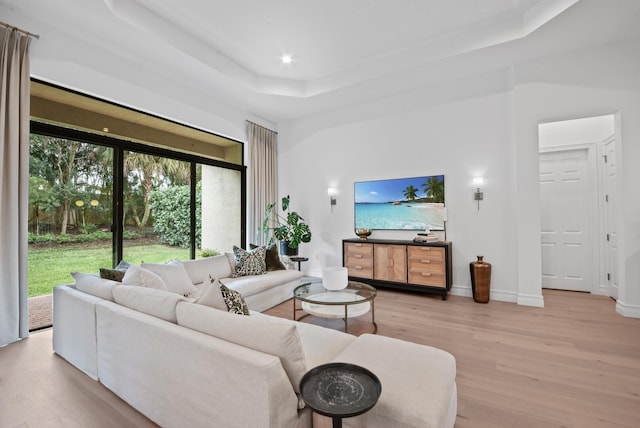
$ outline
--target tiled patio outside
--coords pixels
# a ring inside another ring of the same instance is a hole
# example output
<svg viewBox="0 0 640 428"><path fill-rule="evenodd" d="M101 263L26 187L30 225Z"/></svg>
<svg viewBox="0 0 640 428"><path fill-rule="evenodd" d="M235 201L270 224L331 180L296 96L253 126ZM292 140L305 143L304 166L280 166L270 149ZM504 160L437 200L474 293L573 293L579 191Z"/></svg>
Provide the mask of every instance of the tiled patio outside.
<svg viewBox="0 0 640 428"><path fill-rule="evenodd" d="M52 294L29 298L29 330L32 330L41 328L51 326L52 322Z"/></svg>

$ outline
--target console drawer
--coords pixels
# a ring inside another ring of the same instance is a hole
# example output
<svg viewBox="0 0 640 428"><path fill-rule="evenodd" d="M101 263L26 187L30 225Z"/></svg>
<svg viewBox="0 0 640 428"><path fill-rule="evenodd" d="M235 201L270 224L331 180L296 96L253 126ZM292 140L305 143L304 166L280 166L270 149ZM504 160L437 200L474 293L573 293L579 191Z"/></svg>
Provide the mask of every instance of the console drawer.
<svg viewBox="0 0 640 428"><path fill-rule="evenodd" d="M409 284L422 285L446 288L445 277L444 272L413 271L411 269L409 272Z"/></svg>
<svg viewBox="0 0 640 428"><path fill-rule="evenodd" d="M445 252L444 248L436 247L408 246L408 255L409 259L427 259L433 261L440 261L444 264L445 258Z"/></svg>
<svg viewBox="0 0 640 428"><path fill-rule="evenodd" d="M373 244L361 243L344 243L344 266L348 268L348 276L373 279Z"/></svg>

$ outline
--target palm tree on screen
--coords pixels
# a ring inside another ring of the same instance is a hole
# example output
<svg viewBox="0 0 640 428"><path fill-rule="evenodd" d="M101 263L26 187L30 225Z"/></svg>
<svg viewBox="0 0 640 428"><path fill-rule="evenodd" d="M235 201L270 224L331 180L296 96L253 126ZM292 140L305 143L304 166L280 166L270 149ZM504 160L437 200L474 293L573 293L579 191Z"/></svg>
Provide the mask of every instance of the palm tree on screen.
<svg viewBox="0 0 640 428"><path fill-rule="evenodd" d="M415 188L413 185L409 185L404 191L404 196L407 200L411 200L412 201L416 199L418 190L420 189Z"/></svg>
<svg viewBox="0 0 640 428"><path fill-rule="evenodd" d="M444 202L444 182L441 178L441 176L430 176L422 186L424 189L427 196L433 200L433 202Z"/></svg>

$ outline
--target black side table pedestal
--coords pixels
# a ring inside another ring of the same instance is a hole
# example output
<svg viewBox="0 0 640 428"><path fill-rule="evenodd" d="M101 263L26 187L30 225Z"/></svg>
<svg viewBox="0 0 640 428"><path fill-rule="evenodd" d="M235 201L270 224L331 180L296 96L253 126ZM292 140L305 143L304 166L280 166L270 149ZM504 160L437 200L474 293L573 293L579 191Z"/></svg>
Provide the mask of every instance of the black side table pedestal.
<svg viewBox="0 0 640 428"><path fill-rule="evenodd" d="M289 259L290 260L298 263L298 271L302 270L301 269L301 263L309 260L308 257L291 256Z"/></svg>
<svg viewBox="0 0 640 428"><path fill-rule="evenodd" d="M303 376L300 383L300 389L303 400L315 412L332 418L333 428L342 428L342 419L359 415L369 410L376 404L381 392L381 384L377 376L365 368L353 364L337 362L321 365L312 369Z"/></svg>

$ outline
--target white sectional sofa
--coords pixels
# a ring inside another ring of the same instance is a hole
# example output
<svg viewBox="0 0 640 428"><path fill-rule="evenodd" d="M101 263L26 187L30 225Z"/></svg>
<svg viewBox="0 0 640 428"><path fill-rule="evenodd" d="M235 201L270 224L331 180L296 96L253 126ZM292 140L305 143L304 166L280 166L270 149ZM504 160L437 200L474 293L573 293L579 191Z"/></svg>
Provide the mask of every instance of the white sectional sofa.
<svg viewBox="0 0 640 428"><path fill-rule="evenodd" d="M381 336L365 334L359 337L313 325L269 316L253 311L250 316L239 315L201 304L175 293L116 283L105 280L96 280L94 286L81 291L70 284L54 287L53 346L56 353L101 383L162 427L205 426L279 428L312 426L312 413L299 396L299 380L305 372L320 364L337 361L359 364L376 373L382 383L382 395L374 408L362 415L344 420L344 426L361 427L453 427L456 418L457 396L455 380L455 359L445 351ZM205 271L204 262L196 263L186 269L192 274ZM262 289L263 296L276 300L268 290ZM253 302L253 307L262 307L258 299ZM199 273L191 279L200 279Z"/></svg>

